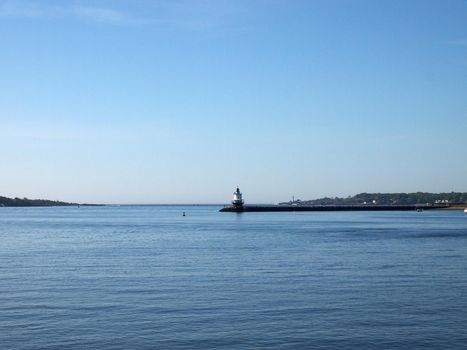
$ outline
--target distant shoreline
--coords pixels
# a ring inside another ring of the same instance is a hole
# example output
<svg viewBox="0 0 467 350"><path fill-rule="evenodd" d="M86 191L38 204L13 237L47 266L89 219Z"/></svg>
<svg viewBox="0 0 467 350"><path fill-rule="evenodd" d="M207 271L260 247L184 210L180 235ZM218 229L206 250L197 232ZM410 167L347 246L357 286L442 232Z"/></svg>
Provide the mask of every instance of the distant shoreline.
<svg viewBox="0 0 467 350"><path fill-rule="evenodd" d="M74 203L68 202L48 200L42 199L17 198L12 198L4 197L0 196L0 207L54 207L77 206L101 206L101 204Z"/></svg>

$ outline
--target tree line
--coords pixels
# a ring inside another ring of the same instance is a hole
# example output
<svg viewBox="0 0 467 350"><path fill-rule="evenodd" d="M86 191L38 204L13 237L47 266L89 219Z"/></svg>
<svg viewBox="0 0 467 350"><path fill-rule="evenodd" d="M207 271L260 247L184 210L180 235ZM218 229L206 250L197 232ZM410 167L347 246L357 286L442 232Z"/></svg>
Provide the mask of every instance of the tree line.
<svg viewBox="0 0 467 350"><path fill-rule="evenodd" d="M79 204L59 201L56 201L40 199L17 198L12 198L4 197L0 196L0 206L5 207L33 207L56 206L73 206Z"/></svg>
<svg viewBox="0 0 467 350"><path fill-rule="evenodd" d="M467 192L432 193L424 192L415 192L413 193L360 193L356 195L343 198L337 197L325 197L317 199L303 201L298 199L294 201L279 203L282 204L309 205L357 205L368 204L391 205L404 205L427 204L462 204L467 203Z"/></svg>

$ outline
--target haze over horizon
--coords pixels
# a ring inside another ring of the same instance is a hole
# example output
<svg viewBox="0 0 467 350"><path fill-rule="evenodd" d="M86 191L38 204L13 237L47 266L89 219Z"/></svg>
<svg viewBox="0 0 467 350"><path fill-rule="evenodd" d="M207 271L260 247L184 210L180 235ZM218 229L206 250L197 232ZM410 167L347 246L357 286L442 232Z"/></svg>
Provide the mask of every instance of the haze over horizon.
<svg viewBox="0 0 467 350"><path fill-rule="evenodd" d="M249 203L274 203L297 198L306 200L326 196L346 196L364 192L467 192L467 116L467 1L447 1L289 0L116 1L0 0L0 182L0 196L37 198L90 203L227 203L238 185Z"/></svg>

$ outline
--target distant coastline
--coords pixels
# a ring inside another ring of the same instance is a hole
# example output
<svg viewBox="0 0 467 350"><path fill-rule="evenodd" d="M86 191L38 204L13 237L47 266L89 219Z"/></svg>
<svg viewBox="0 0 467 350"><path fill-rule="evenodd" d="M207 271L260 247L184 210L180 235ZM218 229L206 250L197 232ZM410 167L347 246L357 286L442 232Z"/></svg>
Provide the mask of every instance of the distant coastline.
<svg viewBox="0 0 467 350"><path fill-rule="evenodd" d="M326 197L310 200L293 199L292 201L278 203L280 205L309 206L324 205L409 205L445 205L451 207L467 205L467 192L452 192L440 193L418 192L411 193L360 193L356 195L343 198L337 197Z"/></svg>
<svg viewBox="0 0 467 350"><path fill-rule="evenodd" d="M83 204L66 202L41 199L16 198L11 198L0 196L0 207L41 207L64 206L96 206L96 204Z"/></svg>

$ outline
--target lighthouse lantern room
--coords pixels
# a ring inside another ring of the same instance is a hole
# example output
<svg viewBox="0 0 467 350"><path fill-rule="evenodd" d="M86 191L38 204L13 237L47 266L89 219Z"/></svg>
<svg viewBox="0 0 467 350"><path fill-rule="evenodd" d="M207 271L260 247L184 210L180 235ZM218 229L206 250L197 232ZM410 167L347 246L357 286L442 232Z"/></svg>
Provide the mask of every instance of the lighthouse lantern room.
<svg viewBox="0 0 467 350"><path fill-rule="evenodd" d="M236 190L233 194L233 198L232 203L234 207L242 207L244 203L243 199L242 198L242 194L239 189L238 186Z"/></svg>

